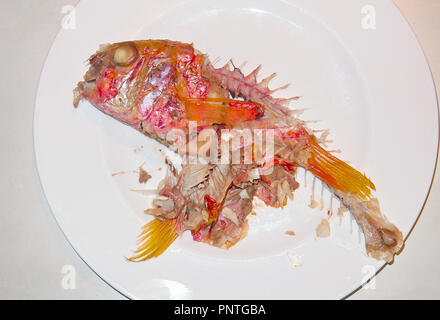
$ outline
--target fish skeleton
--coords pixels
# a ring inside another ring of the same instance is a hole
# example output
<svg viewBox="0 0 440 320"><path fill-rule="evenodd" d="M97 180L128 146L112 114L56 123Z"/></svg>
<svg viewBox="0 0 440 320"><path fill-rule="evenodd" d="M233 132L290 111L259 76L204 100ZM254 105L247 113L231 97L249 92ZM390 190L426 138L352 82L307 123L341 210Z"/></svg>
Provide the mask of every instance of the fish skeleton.
<svg viewBox="0 0 440 320"><path fill-rule="evenodd" d="M201 156L197 161L185 161L179 173L168 161L168 172L158 188L158 196L146 212L153 215L155 219L143 226L132 261L141 261L161 255L182 232L189 230L195 241L202 241L221 248L228 248L247 235L247 217L252 210L252 201L256 196L272 207L284 207L299 185L295 178L296 168L301 167L317 176L352 214L364 234L367 253L374 258L391 263L404 244L402 233L380 211L378 200L373 195L376 187L367 177L333 155L323 147L320 139L288 107L289 102L298 98L275 98L272 93L286 86L271 91L268 84L275 74L257 82L259 67L246 76L231 61L221 68L215 68L206 55L198 51L190 44L167 40L141 40L102 45L88 60L90 68L74 90L74 106L84 99L103 112L154 139L189 159ZM246 129L264 136L258 142L239 137ZM200 144L201 136L205 142L202 155L195 153L191 146ZM235 146L227 141L239 134ZM226 155L227 161L218 161L220 156ZM239 161L231 161L235 156Z"/></svg>

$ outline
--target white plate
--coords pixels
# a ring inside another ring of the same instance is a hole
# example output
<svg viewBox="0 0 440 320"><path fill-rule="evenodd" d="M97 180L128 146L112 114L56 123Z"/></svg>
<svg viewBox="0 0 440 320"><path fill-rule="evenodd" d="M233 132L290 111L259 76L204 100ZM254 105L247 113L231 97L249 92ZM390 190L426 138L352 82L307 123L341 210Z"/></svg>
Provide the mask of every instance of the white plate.
<svg viewBox="0 0 440 320"><path fill-rule="evenodd" d="M338 203L324 191L322 210L308 208L313 180L309 173L304 187L304 177L299 177L302 188L284 211L260 207L252 218L249 236L230 250L225 251L192 241L187 234L177 240L167 252L158 258L142 263L129 263L123 258L130 255L142 222L148 219L143 213L150 200L128 190L143 188L136 181L136 173L112 176L117 171L135 169L145 160L145 168L154 176L145 187L153 189L163 174L164 147L99 112L85 101L75 110L72 105L72 90L86 70L84 61L103 43L134 39L165 38L194 43L196 48L223 62L231 58L238 65L247 60L246 71L261 63L263 67L262 75L279 72L273 86L290 82L292 87L279 94L285 96L299 95L303 97L294 107L309 107L302 118L308 120L322 120L314 127L331 129L332 149L342 149L341 157L372 178L376 185L382 210L407 236L422 208L431 184L437 151L438 119L434 86L422 51L407 23L391 1L376 0L362 1L257 1L253 0L209 1L156 1L134 0L127 3L119 1L82 1L76 8L76 30L60 30L47 59L41 77L35 108L34 139L37 164L45 194L58 223L75 250L90 267L107 282L126 296L133 298L250 299L341 298L356 289L382 267L383 263L367 257L355 225L349 218L332 218L332 237L325 239L315 239L315 228L330 207L336 212ZM302 266L294 268L288 257L289 252L302 260ZM375 22L365 15L375 14L376 29L365 29L363 23ZM317 181L314 193L319 200L321 190ZM285 230L295 230L296 237L285 236Z"/></svg>

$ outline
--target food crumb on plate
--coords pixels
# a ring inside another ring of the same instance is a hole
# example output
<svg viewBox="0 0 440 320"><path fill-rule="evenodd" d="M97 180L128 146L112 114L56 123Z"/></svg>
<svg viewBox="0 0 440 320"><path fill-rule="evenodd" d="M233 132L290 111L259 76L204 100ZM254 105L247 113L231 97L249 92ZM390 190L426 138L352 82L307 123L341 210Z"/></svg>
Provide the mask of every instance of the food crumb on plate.
<svg viewBox="0 0 440 320"><path fill-rule="evenodd" d="M318 207L319 204L318 201L317 201L314 199L312 199L310 205L309 203L309 207L313 209L314 208Z"/></svg>
<svg viewBox="0 0 440 320"><path fill-rule="evenodd" d="M317 226L316 231L316 236L320 238L330 237L330 225L327 219L322 219L319 225Z"/></svg>
<svg viewBox="0 0 440 320"><path fill-rule="evenodd" d="M133 151L135 153L136 153L140 152L143 148L142 144L141 146L136 147Z"/></svg>
<svg viewBox="0 0 440 320"><path fill-rule="evenodd" d="M295 255L292 251L287 251L287 255L289 259L293 266L294 267L299 267L303 265L302 261L301 261L299 256Z"/></svg>
<svg viewBox="0 0 440 320"><path fill-rule="evenodd" d="M124 174L127 172L123 171L119 171L119 172L112 173L112 176L116 176L119 175Z"/></svg>
<svg viewBox="0 0 440 320"><path fill-rule="evenodd" d="M144 170L142 166L140 166L139 169L139 183L146 183L152 176L145 170Z"/></svg>
<svg viewBox="0 0 440 320"><path fill-rule="evenodd" d="M285 234L291 236L295 236L296 235L294 231L289 230L285 232Z"/></svg>

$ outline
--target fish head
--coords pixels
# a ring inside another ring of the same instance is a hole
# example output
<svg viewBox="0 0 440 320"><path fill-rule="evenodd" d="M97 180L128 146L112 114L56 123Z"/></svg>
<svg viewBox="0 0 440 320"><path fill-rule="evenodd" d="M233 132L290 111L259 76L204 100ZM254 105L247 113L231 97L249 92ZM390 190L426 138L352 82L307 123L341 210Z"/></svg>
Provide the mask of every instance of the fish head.
<svg viewBox="0 0 440 320"><path fill-rule="evenodd" d="M89 70L85 73L83 81L79 82L77 86L74 90L74 105L76 107L81 99L86 99L99 109L104 112L126 123L133 124L139 116L135 104L133 92L131 98L127 89L134 83L144 58L139 53L138 46L133 42L123 42L114 44L102 45L99 50L88 59L89 65Z"/></svg>
<svg viewBox="0 0 440 320"><path fill-rule="evenodd" d="M223 124L234 125L238 122L252 120L259 118L264 114L264 106L258 103L230 99L228 91L222 87L219 83L204 74L205 68L210 63L205 55L195 50L192 45L168 40L141 40L102 45L99 50L88 59L90 66L84 77L74 90L74 103L76 107L81 99L86 99L101 111L139 130L148 135L155 135L162 139L173 129L181 129L187 126L189 121L195 121L200 125Z"/></svg>
<svg viewBox="0 0 440 320"><path fill-rule="evenodd" d="M101 111L131 126L141 129L145 126L150 126L152 131L161 129L165 131L176 126L175 119L183 115L184 111L177 101L172 101L173 93L175 89L175 51L168 49L176 47L162 41L129 41L111 44L102 45L99 50L88 59L90 66L83 79L74 90L74 103L76 107L81 99L86 99Z"/></svg>

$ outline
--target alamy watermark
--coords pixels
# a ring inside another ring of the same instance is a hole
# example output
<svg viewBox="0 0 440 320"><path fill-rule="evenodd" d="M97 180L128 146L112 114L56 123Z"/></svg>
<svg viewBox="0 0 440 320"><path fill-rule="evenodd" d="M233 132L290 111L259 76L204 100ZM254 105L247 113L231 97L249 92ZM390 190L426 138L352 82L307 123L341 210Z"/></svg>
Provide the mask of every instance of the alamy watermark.
<svg viewBox="0 0 440 320"><path fill-rule="evenodd" d="M376 8L372 5L366 5L362 7L361 12L362 16L361 23L361 27L366 30L376 30Z"/></svg>
<svg viewBox="0 0 440 320"><path fill-rule="evenodd" d="M71 30L76 29L76 14L75 7L71 5L66 5L62 7L61 12L64 15L61 21L61 25L63 29Z"/></svg>
<svg viewBox="0 0 440 320"><path fill-rule="evenodd" d="M76 289L76 269L71 265L64 265L61 270L61 274L63 274L63 276L61 280L61 287L66 290L72 290Z"/></svg>
<svg viewBox="0 0 440 320"><path fill-rule="evenodd" d="M307 132L300 127L266 128L234 128L230 129L224 128L202 127L197 125L196 121L190 121L186 130L175 128L168 132L165 139L170 143L172 149L180 155L184 164L234 164L254 165L258 165L260 173L270 174L274 164L279 164L275 154L275 139L281 139L289 143L277 144L276 154L281 154L284 148L294 148L297 143L304 142L308 139Z"/></svg>

